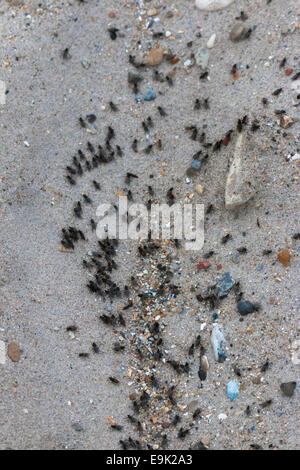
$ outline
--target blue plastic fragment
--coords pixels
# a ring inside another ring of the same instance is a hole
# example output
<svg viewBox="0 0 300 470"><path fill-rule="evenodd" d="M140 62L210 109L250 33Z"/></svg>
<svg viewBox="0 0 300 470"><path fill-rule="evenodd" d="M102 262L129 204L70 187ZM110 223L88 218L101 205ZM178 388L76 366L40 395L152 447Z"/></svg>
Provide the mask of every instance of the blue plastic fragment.
<svg viewBox="0 0 300 470"><path fill-rule="evenodd" d="M233 401L238 397L240 385L237 381L233 380L233 381L228 382L226 389L227 389L227 395L230 400Z"/></svg>
<svg viewBox="0 0 300 470"><path fill-rule="evenodd" d="M231 276L229 272L226 272L219 280L216 286L216 294L218 297L222 297L226 295L231 288L232 288L235 283L235 281Z"/></svg>
<svg viewBox="0 0 300 470"><path fill-rule="evenodd" d="M144 101L151 101L156 99L156 94L151 87L152 86L148 86L147 89L146 93L142 94L141 97Z"/></svg>
<svg viewBox="0 0 300 470"><path fill-rule="evenodd" d="M192 161L190 166L194 169L196 170L200 170L201 166L201 161L196 159Z"/></svg>

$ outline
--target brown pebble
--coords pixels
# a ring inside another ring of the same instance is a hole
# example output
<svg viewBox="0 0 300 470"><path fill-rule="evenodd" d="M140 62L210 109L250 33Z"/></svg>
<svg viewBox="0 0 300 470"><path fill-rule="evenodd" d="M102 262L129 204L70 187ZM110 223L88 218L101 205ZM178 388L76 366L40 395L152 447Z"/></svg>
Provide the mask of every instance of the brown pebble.
<svg viewBox="0 0 300 470"><path fill-rule="evenodd" d="M146 57L146 61L147 65L151 66L155 66L161 64L163 59L163 49L160 47L155 47L157 48L153 48L147 53Z"/></svg>
<svg viewBox="0 0 300 470"><path fill-rule="evenodd" d="M277 257L281 264L286 267L289 266L290 262L290 253L288 249L284 249L280 251L279 250Z"/></svg>
<svg viewBox="0 0 300 470"><path fill-rule="evenodd" d="M252 379L253 384L257 385L261 384L261 377L260 375L255 377Z"/></svg>
<svg viewBox="0 0 300 470"><path fill-rule="evenodd" d="M133 393L129 395L130 400L132 401L136 400L136 395Z"/></svg>
<svg viewBox="0 0 300 470"><path fill-rule="evenodd" d="M291 117L286 115L282 115L280 118L279 123L281 127L285 129L291 127L294 123L295 122Z"/></svg>
<svg viewBox="0 0 300 470"><path fill-rule="evenodd" d="M170 427L170 423L166 422L163 422L162 425L163 428L166 429Z"/></svg>
<svg viewBox="0 0 300 470"><path fill-rule="evenodd" d="M116 14L115 13L111 11L108 16L110 17L108 18L115 18L116 16Z"/></svg>
<svg viewBox="0 0 300 470"><path fill-rule="evenodd" d="M12 342L10 343L9 343L7 352L10 359L14 362L19 362L21 354L19 346L16 342Z"/></svg>
<svg viewBox="0 0 300 470"><path fill-rule="evenodd" d="M158 12L158 10L154 8L147 11L148 15L152 17L157 16Z"/></svg>

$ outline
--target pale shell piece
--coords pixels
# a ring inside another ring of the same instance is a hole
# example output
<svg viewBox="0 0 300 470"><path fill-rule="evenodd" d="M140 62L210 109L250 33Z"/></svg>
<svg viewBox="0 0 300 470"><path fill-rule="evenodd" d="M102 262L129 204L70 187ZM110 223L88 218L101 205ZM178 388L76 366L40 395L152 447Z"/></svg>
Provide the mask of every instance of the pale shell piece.
<svg viewBox="0 0 300 470"><path fill-rule="evenodd" d="M215 11L220 9L225 8L231 4L235 0L195 0L195 6L201 10L211 11Z"/></svg>

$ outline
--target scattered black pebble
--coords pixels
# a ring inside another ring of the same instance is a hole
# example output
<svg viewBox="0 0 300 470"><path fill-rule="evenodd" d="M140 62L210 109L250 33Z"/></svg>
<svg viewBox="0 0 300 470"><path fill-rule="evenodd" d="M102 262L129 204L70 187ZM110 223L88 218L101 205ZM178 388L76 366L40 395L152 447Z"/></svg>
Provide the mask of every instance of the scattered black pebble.
<svg viewBox="0 0 300 470"><path fill-rule="evenodd" d="M240 301L237 306L238 308L239 313L243 316L247 315L259 310L260 308L260 306L249 301Z"/></svg>

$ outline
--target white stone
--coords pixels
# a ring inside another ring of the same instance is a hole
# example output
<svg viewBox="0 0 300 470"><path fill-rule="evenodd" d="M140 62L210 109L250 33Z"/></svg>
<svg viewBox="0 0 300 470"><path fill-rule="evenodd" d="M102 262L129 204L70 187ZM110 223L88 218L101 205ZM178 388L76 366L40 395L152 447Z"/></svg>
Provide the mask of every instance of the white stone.
<svg viewBox="0 0 300 470"><path fill-rule="evenodd" d="M0 340L0 364L3 365L5 364L5 356L6 352L5 349L5 345L4 341Z"/></svg>
<svg viewBox="0 0 300 470"><path fill-rule="evenodd" d="M196 184L194 189L196 190L194 191L198 193L196 194L202 195L204 191L204 187L200 184Z"/></svg>
<svg viewBox="0 0 300 470"><path fill-rule="evenodd" d="M227 419L227 415L224 413L222 413L218 415L218 419L221 421L223 421Z"/></svg>
<svg viewBox="0 0 300 470"><path fill-rule="evenodd" d="M206 45L208 49L210 49L214 47L216 39L216 34L214 34L216 33L212 34L207 42L207 45Z"/></svg>
<svg viewBox="0 0 300 470"><path fill-rule="evenodd" d="M201 10L211 11L215 11L220 9L225 8L231 4L235 0L195 0L195 6Z"/></svg>

